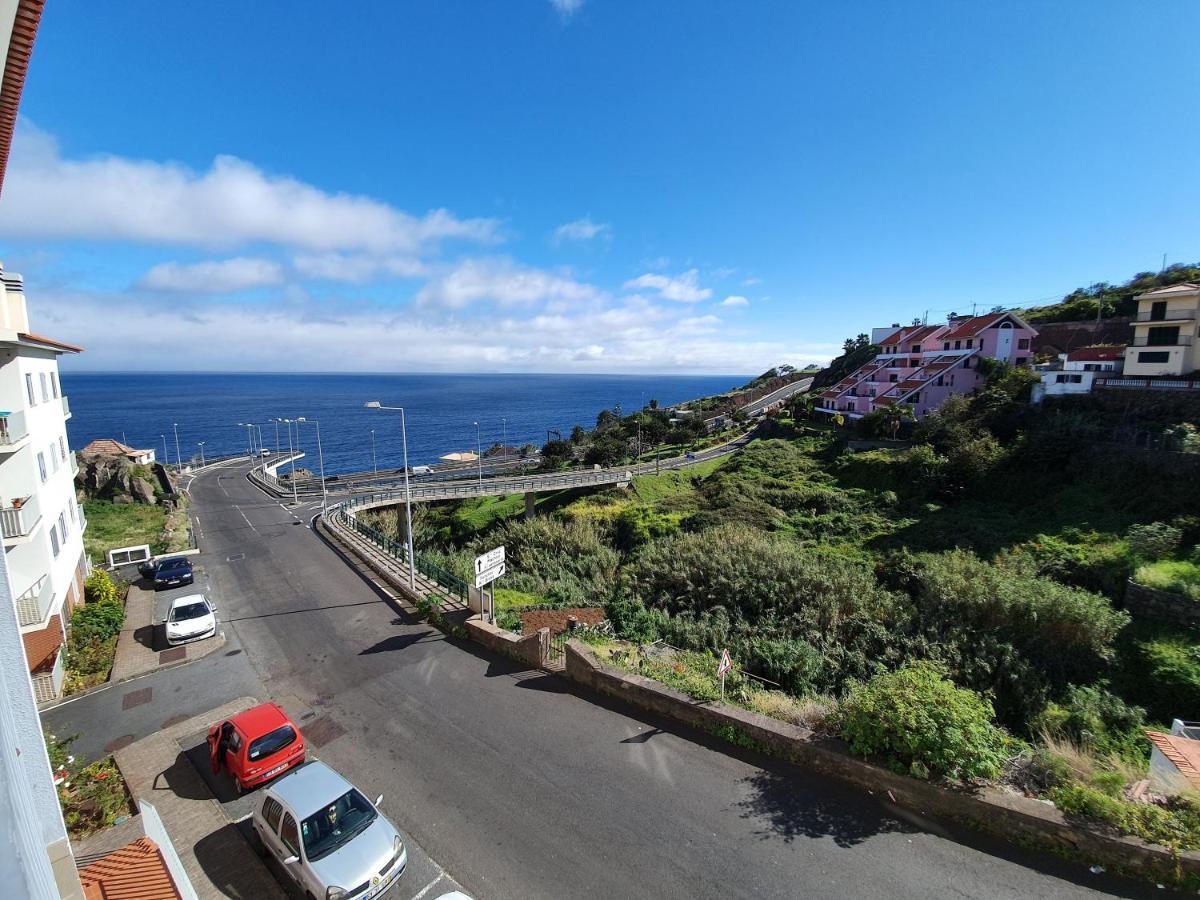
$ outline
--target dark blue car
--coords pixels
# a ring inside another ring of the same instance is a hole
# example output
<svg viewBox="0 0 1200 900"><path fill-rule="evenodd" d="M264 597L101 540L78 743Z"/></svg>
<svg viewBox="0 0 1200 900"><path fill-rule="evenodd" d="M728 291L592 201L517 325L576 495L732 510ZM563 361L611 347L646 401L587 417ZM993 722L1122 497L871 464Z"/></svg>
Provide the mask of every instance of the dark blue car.
<svg viewBox="0 0 1200 900"><path fill-rule="evenodd" d="M187 557L172 557L160 561L156 566L153 576L154 588L158 589L193 584L193 565Z"/></svg>

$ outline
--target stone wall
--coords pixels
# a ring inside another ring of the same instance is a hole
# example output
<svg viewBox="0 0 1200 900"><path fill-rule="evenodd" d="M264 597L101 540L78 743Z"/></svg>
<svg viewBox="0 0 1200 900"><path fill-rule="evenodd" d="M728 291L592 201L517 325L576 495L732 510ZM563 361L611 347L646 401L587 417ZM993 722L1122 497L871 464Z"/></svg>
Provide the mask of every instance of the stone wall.
<svg viewBox="0 0 1200 900"><path fill-rule="evenodd" d="M1185 626L1193 626L1200 625L1200 603L1186 596L1149 587L1128 580L1123 604L1129 613L1136 617L1164 623Z"/></svg>
<svg viewBox="0 0 1200 900"><path fill-rule="evenodd" d="M518 635L485 622L478 617L472 617L465 622L471 640L478 642L492 651L537 668L543 667L548 659L550 650L550 632L548 628L543 628L531 634L525 635Z"/></svg>
<svg viewBox="0 0 1200 900"><path fill-rule="evenodd" d="M1021 843L1035 843L1104 865L1134 870L1157 880L1172 879L1177 863L1169 851L1133 838L1087 830L1067 820L1056 807L991 787L973 792L944 787L902 776L849 754L843 741L736 707L718 703L700 702L652 680L604 666L578 641L568 641L565 648L567 677L584 686L702 730L731 737L735 731L753 740L761 749L805 767L881 794L889 791L897 805L942 818L962 821ZM1200 852L1182 852L1178 864L1185 875L1200 874Z"/></svg>

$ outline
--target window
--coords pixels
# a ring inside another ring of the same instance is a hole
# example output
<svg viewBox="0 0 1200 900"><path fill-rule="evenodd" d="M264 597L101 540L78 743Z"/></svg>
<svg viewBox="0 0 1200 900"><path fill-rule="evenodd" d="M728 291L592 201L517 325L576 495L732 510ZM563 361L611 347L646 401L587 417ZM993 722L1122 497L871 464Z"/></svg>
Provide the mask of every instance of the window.
<svg viewBox="0 0 1200 900"><path fill-rule="evenodd" d="M895 374L891 374L889 377L889 382L894 383L898 382L898 376Z"/></svg>
<svg viewBox="0 0 1200 900"><path fill-rule="evenodd" d="M49 532L53 556L56 557L59 555L60 549L59 541L57 532L55 529L51 528Z"/></svg>
<svg viewBox="0 0 1200 900"><path fill-rule="evenodd" d="M53 396L57 399L60 398L60 390L57 373L53 372L51 374L51 383Z"/></svg>
<svg viewBox="0 0 1200 900"><path fill-rule="evenodd" d="M1098 364L1094 363L1085 363L1083 369L1085 371L1100 371L1102 367Z"/></svg>
<svg viewBox="0 0 1200 900"><path fill-rule="evenodd" d="M971 362L970 358L966 358L963 362L962 369L971 369Z"/></svg>
<svg viewBox="0 0 1200 900"><path fill-rule="evenodd" d="M954 348L955 350L962 349L962 341L957 339L954 343Z"/></svg>
<svg viewBox="0 0 1200 900"><path fill-rule="evenodd" d="M268 797L264 802L263 811L263 815L273 834L278 832L279 822L282 812L282 808L279 802L273 798Z"/></svg>
<svg viewBox="0 0 1200 900"><path fill-rule="evenodd" d="M58 523L61 540L65 545L67 534L65 518L65 513L60 513L58 517Z"/></svg>
<svg viewBox="0 0 1200 900"><path fill-rule="evenodd" d="M947 351L951 350L951 346L949 341L945 341L943 349Z"/></svg>
<svg viewBox="0 0 1200 900"><path fill-rule="evenodd" d="M39 451L37 454L37 460L39 471L40 479L42 483L45 483L47 479L47 472L45 454Z"/></svg>
<svg viewBox="0 0 1200 900"><path fill-rule="evenodd" d="M49 402L49 396L46 373L44 372L39 373L40 391L42 402Z"/></svg>
<svg viewBox="0 0 1200 900"><path fill-rule="evenodd" d="M32 374L28 373L25 376L29 406L35 406L37 401L36 400L34 389L33 378Z"/></svg>
<svg viewBox="0 0 1200 900"><path fill-rule="evenodd" d="M1082 383L1082 376L1079 374L1064 373L1056 375L1055 382L1059 384L1070 383Z"/></svg>
<svg viewBox="0 0 1200 900"><path fill-rule="evenodd" d="M1019 367L1027 365L1028 361L1028 357L1017 357L1015 360L1015 365Z"/></svg>
<svg viewBox="0 0 1200 900"><path fill-rule="evenodd" d="M916 368L921 365L921 359L910 359L909 362L910 367Z"/></svg>
<svg viewBox="0 0 1200 900"><path fill-rule="evenodd" d="M72 500L68 507L72 522L78 525L77 505L76 501Z"/></svg>
<svg viewBox="0 0 1200 900"><path fill-rule="evenodd" d="M944 380L945 376L941 375L937 376L936 386L944 386L945 381Z"/></svg>
<svg viewBox="0 0 1200 900"><path fill-rule="evenodd" d="M1018 349L1021 350L1029 349L1030 345L1030 338L1018 338Z"/></svg>
<svg viewBox="0 0 1200 900"><path fill-rule="evenodd" d="M358 790L351 788L348 792L327 805L319 812L305 819L302 826L304 844L307 857L310 862L318 860L334 852L358 834L365 830L377 817L377 811Z"/></svg>
<svg viewBox="0 0 1200 900"><path fill-rule="evenodd" d="M972 349L973 347L973 339L967 339L965 345L966 349Z"/></svg>
<svg viewBox="0 0 1200 900"><path fill-rule="evenodd" d="M1150 351L1148 352L1140 352L1137 359L1138 363L1168 363L1171 354L1167 351Z"/></svg>
<svg viewBox="0 0 1200 900"><path fill-rule="evenodd" d="M1180 330L1179 326L1156 326L1148 328L1148 333L1145 344L1149 346L1173 346L1179 344L1179 338Z"/></svg>
<svg viewBox="0 0 1200 900"><path fill-rule="evenodd" d="M248 760L257 761L270 756L284 749L296 741L296 731L289 725L284 725L261 737L251 742L248 752Z"/></svg>
<svg viewBox="0 0 1200 900"><path fill-rule="evenodd" d="M59 459L57 453L56 454L54 444L49 445L49 457L51 465L51 473L57 473L59 466Z"/></svg>
<svg viewBox="0 0 1200 900"><path fill-rule="evenodd" d="M280 839L289 850L295 855L299 856L299 833L295 820L290 813L284 815L282 826L280 833Z"/></svg>
<svg viewBox="0 0 1200 900"><path fill-rule="evenodd" d="M65 462L67 458L65 443L65 437L61 435L58 439L59 452L61 460Z"/></svg>
<svg viewBox="0 0 1200 900"><path fill-rule="evenodd" d="M921 349L920 344L914 344L911 348L911 353L916 354L920 353Z"/></svg>
<svg viewBox="0 0 1200 900"><path fill-rule="evenodd" d="M1149 318L1152 321L1159 321L1164 320L1167 316L1167 301L1156 301L1151 304L1151 308Z"/></svg>

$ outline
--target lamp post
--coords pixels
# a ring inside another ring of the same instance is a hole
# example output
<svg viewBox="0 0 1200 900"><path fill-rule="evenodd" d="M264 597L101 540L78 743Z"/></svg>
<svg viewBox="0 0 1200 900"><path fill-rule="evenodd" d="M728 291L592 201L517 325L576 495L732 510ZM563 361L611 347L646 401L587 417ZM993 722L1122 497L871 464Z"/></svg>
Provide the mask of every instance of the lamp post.
<svg viewBox="0 0 1200 900"><path fill-rule="evenodd" d="M200 451L201 463L201 468L205 467L204 447L205 441L199 441L198 446Z"/></svg>
<svg viewBox="0 0 1200 900"><path fill-rule="evenodd" d="M478 475L478 484L482 490L482 457L479 424L476 420L473 424L475 427L477 434L477 453Z"/></svg>
<svg viewBox="0 0 1200 900"><path fill-rule="evenodd" d="M254 454L254 443L253 424L240 422L236 424L240 427L246 427L248 431L248 456L252 461Z"/></svg>
<svg viewBox="0 0 1200 900"><path fill-rule="evenodd" d="M276 454L279 454L280 450L280 444L279 425L281 420L279 418L275 418L274 421L276 433Z"/></svg>
<svg viewBox="0 0 1200 900"><path fill-rule="evenodd" d="M299 423L312 422L316 427L316 431L319 459L319 469L321 481L322 493L322 513L327 515L327 495L323 462L323 453L320 435L319 421L315 419L307 419L304 417L298 417L296 421L299 431Z"/></svg>
<svg viewBox="0 0 1200 900"><path fill-rule="evenodd" d="M294 504L298 504L298 499L295 472L295 463L292 439L291 419L283 419L282 421L287 424L288 428L290 481L292 482Z"/></svg>
<svg viewBox="0 0 1200 900"><path fill-rule="evenodd" d="M375 439L375 430L371 428L370 432L373 469L374 476L377 478L378 474Z"/></svg>
<svg viewBox="0 0 1200 900"><path fill-rule="evenodd" d="M164 450L164 456L163 460L165 466L169 468L169 454L167 446L167 442L165 434L160 435L161 439L162 438Z"/></svg>
<svg viewBox="0 0 1200 900"><path fill-rule="evenodd" d="M180 449L178 431L178 423L173 423L174 434L176 450L176 462L178 470L182 471Z"/></svg>
<svg viewBox="0 0 1200 900"><path fill-rule="evenodd" d="M505 464L507 460L507 445L506 418L502 418L502 457Z"/></svg>
<svg viewBox="0 0 1200 900"><path fill-rule="evenodd" d="M401 419L403 455L405 499L407 551L409 567L409 588L415 591L415 558L413 544L411 505L412 505L407 450L406 424L405 411L403 407L390 407L382 406L379 401L367 401L364 408L396 411L400 411Z"/></svg>

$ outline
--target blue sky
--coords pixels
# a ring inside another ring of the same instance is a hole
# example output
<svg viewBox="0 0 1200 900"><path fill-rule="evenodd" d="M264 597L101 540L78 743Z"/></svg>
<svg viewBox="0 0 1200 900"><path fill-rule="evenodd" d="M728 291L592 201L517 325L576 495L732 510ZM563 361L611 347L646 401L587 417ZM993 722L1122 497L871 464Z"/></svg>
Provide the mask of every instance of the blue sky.
<svg viewBox="0 0 1200 900"><path fill-rule="evenodd" d="M1200 257L1196 32L1200 8L1195 2L817 3L618 2L611 0L361 3L333 15L328 3L103 4L61 0L47 5L22 104L18 137L0 205L0 259L25 275L35 328L88 346L77 369L699 372L754 373L774 364L828 360L846 336L893 321L1052 299L1078 286Z"/></svg>

